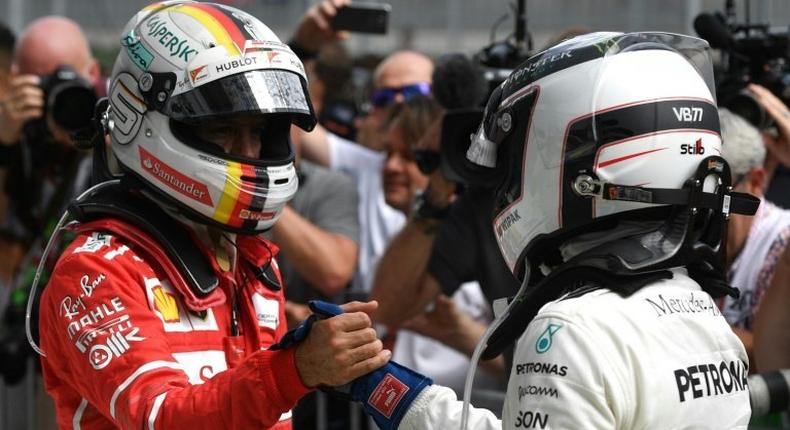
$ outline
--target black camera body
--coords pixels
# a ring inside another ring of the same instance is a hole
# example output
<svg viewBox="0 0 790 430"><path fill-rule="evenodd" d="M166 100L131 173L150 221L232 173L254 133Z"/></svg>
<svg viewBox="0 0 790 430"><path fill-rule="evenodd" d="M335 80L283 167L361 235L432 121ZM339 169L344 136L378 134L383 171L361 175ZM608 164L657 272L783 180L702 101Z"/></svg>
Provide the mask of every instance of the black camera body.
<svg viewBox="0 0 790 430"><path fill-rule="evenodd" d="M50 116L57 127L70 134L78 133L93 126L94 111L98 98L93 85L82 77L71 67L67 65L60 65L52 74L40 76L40 87L44 93L44 113L42 117L25 124L23 135L27 143L42 143L50 141L52 134L47 125L47 117Z"/></svg>
<svg viewBox="0 0 790 430"><path fill-rule="evenodd" d="M466 154L471 142L471 135L475 133L484 116L484 107L492 91L508 78L511 72L530 57L532 49L532 38L527 30L526 21L526 0L517 0L515 11L515 27L514 36L501 40L494 40L493 30L491 43L480 50L469 59L461 54L448 54L438 59L434 73L434 97L446 110L442 124L439 155L433 160L422 160L426 164L435 164L440 168L444 177L458 184L492 187L498 183L502 172L496 169L479 166L467 160Z"/></svg>
<svg viewBox="0 0 790 430"><path fill-rule="evenodd" d="M97 100L97 95L92 84L83 78L72 68L66 65L61 65L50 75L40 76L40 86L44 93L45 105L45 115L50 113L55 124L65 131L71 133L79 131L91 125L94 115L94 110Z"/></svg>
<svg viewBox="0 0 790 430"><path fill-rule="evenodd" d="M710 43L711 47L720 49L722 53L722 63L716 72L716 92L719 106L727 108L743 117L759 129L763 130L772 126L773 120L746 88L748 84L753 83L766 87L786 104L790 105L790 50L790 32L788 27L773 28L766 24L735 24L733 8L729 4L727 14L701 14L694 20L694 27L699 35Z"/></svg>

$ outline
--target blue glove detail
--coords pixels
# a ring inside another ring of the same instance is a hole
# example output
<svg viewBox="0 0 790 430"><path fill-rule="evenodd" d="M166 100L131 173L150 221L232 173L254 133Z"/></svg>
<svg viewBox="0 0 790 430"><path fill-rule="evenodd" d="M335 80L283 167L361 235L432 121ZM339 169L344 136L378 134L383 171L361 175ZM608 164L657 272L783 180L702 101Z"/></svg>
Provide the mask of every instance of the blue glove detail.
<svg viewBox="0 0 790 430"><path fill-rule="evenodd" d="M335 304L322 301L318 300L311 300L308 305L312 312L317 315L320 319L324 319L339 315L344 313L343 309L339 306Z"/></svg>
<svg viewBox="0 0 790 430"><path fill-rule="evenodd" d="M361 402L366 413L371 416L380 428L384 430L392 430L397 429L401 421L412 403L419 393L426 387L433 384L433 380L395 362L391 361L387 365L375 371L354 380L351 385L351 396L353 400Z"/></svg>
<svg viewBox="0 0 790 430"><path fill-rule="evenodd" d="M308 335L313 323L318 319L326 319L343 313L343 309L337 305L317 300L309 301L309 306L313 314L304 320L295 328L289 331L276 343L270 346L269 350L279 350L288 348L297 344L304 340Z"/></svg>

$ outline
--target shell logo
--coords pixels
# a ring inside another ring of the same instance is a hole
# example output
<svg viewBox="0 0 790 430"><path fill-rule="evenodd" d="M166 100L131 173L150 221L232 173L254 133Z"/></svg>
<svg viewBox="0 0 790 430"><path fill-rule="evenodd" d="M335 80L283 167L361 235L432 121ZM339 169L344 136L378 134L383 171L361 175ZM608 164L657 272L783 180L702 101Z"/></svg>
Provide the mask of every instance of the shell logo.
<svg viewBox="0 0 790 430"><path fill-rule="evenodd" d="M177 303L175 297L171 294L166 292L161 286L157 286L152 290L154 297L154 305L156 309L162 316L165 322L171 323L180 322L180 317Z"/></svg>

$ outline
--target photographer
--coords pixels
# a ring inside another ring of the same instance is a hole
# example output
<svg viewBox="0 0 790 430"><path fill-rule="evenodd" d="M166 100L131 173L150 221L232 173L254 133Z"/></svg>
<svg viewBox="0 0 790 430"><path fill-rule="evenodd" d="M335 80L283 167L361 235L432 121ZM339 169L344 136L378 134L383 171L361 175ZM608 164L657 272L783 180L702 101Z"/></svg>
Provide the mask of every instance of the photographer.
<svg viewBox="0 0 790 430"><path fill-rule="evenodd" d="M6 174L4 191L9 203L8 210L0 220L0 243L3 277L10 285L1 292L10 298L2 308L6 330L0 341L0 371L8 383L16 383L24 375L26 347L21 323L24 316L23 306L36 264L52 228L70 200L87 187L90 176L90 157L75 148L64 127L63 118L71 120L76 113L88 118L92 117L95 94L92 86L99 78L98 62L91 55L88 43L80 27L68 18L50 16L33 21L21 34L14 49L8 92L0 104L0 142L3 146L2 166ZM77 109L79 101L86 102Z"/></svg>
<svg viewBox="0 0 790 430"><path fill-rule="evenodd" d="M5 191L10 199L10 214L1 222L4 238L24 247L28 247L45 232L45 226L61 213L67 201L87 184L90 171L89 157L75 149L67 132L51 113L71 109L72 105L58 106L47 106L47 102L69 103L73 93L53 98L53 92L73 88L77 85L89 86L99 80L99 65L91 55L87 41L77 23L61 17L45 17L33 22L22 33L15 48L12 67L12 75L7 96L0 106L0 143L7 147L11 157L4 160L7 176ZM89 117L93 114L91 105L84 114ZM54 78L53 73L61 70L67 71ZM70 67L76 75L62 67Z"/></svg>

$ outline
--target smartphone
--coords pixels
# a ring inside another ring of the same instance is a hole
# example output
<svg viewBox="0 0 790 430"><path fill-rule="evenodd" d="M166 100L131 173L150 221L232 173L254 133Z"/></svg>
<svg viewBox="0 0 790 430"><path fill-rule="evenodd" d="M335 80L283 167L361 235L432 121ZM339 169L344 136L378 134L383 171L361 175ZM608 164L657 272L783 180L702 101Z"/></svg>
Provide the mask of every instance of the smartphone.
<svg viewBox="0 0 790 430"><path fill-rule="evenodd" d="M380 34L386 34L388 27L388 20L391 7L389 4L381 3L355 3L338 9L336 14L331 23L332 29L338 31L345 31L361 33Z"/></svg>

